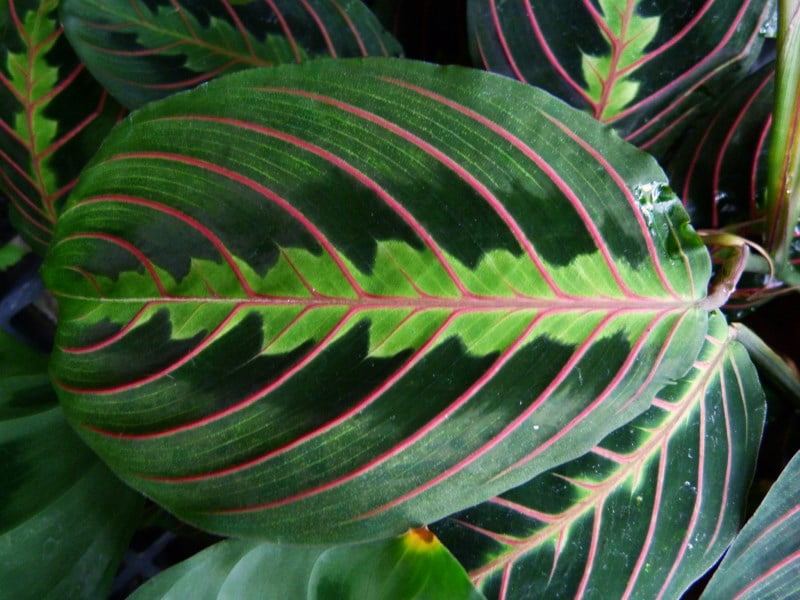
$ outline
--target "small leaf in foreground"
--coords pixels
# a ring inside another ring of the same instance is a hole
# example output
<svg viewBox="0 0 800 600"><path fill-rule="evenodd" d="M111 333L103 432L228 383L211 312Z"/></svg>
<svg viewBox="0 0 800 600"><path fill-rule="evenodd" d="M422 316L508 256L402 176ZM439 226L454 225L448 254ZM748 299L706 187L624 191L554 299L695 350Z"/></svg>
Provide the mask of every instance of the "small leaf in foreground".
<svg viewBox="0 0 800 600"><path fill-rule="evenodd" d="M759 507L734 542L707 587L702 598L709 600L732 598L739 600L789 600L800 597L800 453L797 453L771 488Z"/></svg>
<svg viewBox="0 0 800 600"><path fill-rule="evenodd" d="M101 463L68 426L51 388L46 368L47 359L0 332L0 482L0 597L4 600L40 600L46 598L100 599L105 597L116 569L136 524L142 505L142 498L126 487Z"/></svg>
<svg viewBox="0 0 800 600"><path fill-rule="evenodd" d="M52 370L65 411L84 437L125 480L185 520L211 531L295 543L328 543L389 537L476 504L588 450L607 434L644 411L659 388L687 372L707 330L708 255L656 163L592 119L537 89L486 72L387 59L327 60L241 72L142 108L109 137L73 192L43 273L58 300L61 315Z"/></svg>
<svg viewBox="0 0 800 600"><path fill-rule="evenodd" d="M246 68L296 62L318 57L394 56L400 54L400 47L361 0L249 0L234 2L215 0L63 0L61 10L66 33L79 55L95 76L126 106L134 108L224 74Z"/></svg>
<svg viewBox="0 0 800 600"><path fill-rule="evenodd" d="M134 593L129 600L161 600L167 598L191 598L195 600L283 598L297 600L363 600L367 599L402 600L421 598L432 600L478 600L483 597L472 586L464 570L442 544L427 530L410 532L398 538L348 546L322 547L281 546L249 541L228 541L222 542L159 574Z"/></svg>
<svg viewBox="0 0 800 600"><path fill-rule="evenodd" d="M557 468L490 501L449 518L433 527L468 570L475 584L490 598L507 600L529 598L677 598L718 559L738 531L758 451L765 414L764 396L748 354L729 331L721 314L714 314L706 343L689 374L660 392L648 412L608 436L589 454Z"/></svg>

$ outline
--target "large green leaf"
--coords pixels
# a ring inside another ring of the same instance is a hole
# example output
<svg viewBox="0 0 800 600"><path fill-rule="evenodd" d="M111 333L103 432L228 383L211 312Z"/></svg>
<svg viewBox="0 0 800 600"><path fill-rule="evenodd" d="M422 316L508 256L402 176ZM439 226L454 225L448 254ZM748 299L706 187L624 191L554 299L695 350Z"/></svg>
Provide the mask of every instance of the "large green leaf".
<svg viewBox="0 0 800 600"><path fill-rule="evenodd" d="M662 150L678 135L689 117L701 110L711 94L717 94L745 72L758 55L763 41L758 29L770 14L768 0L564 0L557 2L546 0L469 0L469 16L474 56L488 68L544 88L593 114L597 119L612 124L631 142L651 151Z"/></svg>
<svg viewBox="0 0 800 600"><path fill-rule="evenodd" d="M756 512L736 539L705 591L702 597L711 600L726 598L765 600L792 599L800 596L800 453L797 453L774 484Z"/></svg>
<svg viewBox="0 0 800 600"><path fill-rule="evenodd" d="M11 200L13 223L26 241L39 253L44 254L59 210L78 173L121 114L121 109L93 79L80 63L62 34L56 15L58 0L0 0L0 191Z"/></svg>
<svg viewBox="0 0 800 600"><path fill-rule="evenodd" d="M141 497L125 487L93 454L69 427L58 405L47 375L47 360L0 332L0 479L0 599L19 600L104 598L131 535L142 505Z"/></svg>
<svg viewBox="0 0 800 600"><path fill-rule="evenodd" d="M482 597L473 587L463 569L443 545L428 530L413 530L398 538L349 546L319 547L280 546L248 541L224 541L158 575L134 593L130 600L160 600L166 598L191 598L195 600L211 600L229 598L240 600L268 598L302 600L361 600L365 599L398 600L421 598L432 600L478 600Z"/></svg>
<svg viewBox="0 0 800 600"><path fill-rule="evenodd" d="M708 323L703 301L709 275L709 257L655 162L591 119L532 87L480 71L378 59L311 63L242 73L138 111L108 139L72 194L43 274L60 301L61 318L52 368L66 411L87 440L126 480L188 521L214 531L302 542L358 539L396 534L479 502L588 450L605 435L643 411L661 385L684 374L699 350Z"/></svg>
<svg viewBox="0 0 800 600"><path fill-rule="evenodd" d="M62 15L66 33L78 53L97 78L126 106L133 108L183 89L189 88L218 75L250 67L296 62L319 56L345 57L398 55L400 51L399 45L382 27L370 10L359 0L185 0L63 0Z"/></svg>
<svg viewBox="0 0 800 600"><path fill-rule="evenodd" d="M756 371L742 345L735 341L720 314L714 314L705 344L692 369L683 379L662 389L649 411L603 440L590 454L555 469L488 502L447 519L433 528L467 568L480 589L490 598L678 598L689 585L715 563L737 533L756 460L764 422L765 402ZM718 598L733 598L725 593Z"/></svg>

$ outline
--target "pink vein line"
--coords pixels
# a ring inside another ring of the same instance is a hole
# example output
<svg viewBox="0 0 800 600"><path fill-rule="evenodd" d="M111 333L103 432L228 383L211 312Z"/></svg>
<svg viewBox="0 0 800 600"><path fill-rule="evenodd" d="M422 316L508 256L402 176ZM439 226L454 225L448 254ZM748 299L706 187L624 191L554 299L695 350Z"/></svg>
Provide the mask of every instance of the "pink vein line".
<svg viewBox="0 0 800 600"><path fill-rule="evenodd" d="M594 516L593 523L590 546L584 565L583 574L577 591L574 598L583 598L591 576L592 571L596 561L602 521L602 511L605 504L605 497L597 503L594 509Z"/></svg>
<svg viewBox="0 0 800 600"><path fill-rule="evenodd" d="M684 80L694 75L704 64L713 59L720 49L724 47L737 30L752 2L748 1L743 3L741 8L737 14L733 23L721 40L707 55L704 59L672 81L657 91L644 98L635 104L608 119L609 123L622 119L638 109L643 105L654 100L668 91L683 83Z"/></svg>
<svg viewBox="0 0 800 600"><path fill-rule="evenodd" d="M554 523L558 520L557 515L553 515L533 509L515 502L510 501L502 497L495 497L488 501L491 503L501 506L528 517L535 519L544 523L550 524Z"/></svg>
<svg viewBox="0 0 800 600"><path fill-rule="evenodd" d="M84 424L83 427L106 437L130 440L139 440L158 439L194 429L222 419L251 405L280 386L300 371L323 351L331 340L343 329L353 315L353 311L347 311L326 336L298 362L286 371L277 379L249 396L243 400L223 410L193 422L162 431L142 434L127 434L104 430Z"/></svg>
<svg viewBox="0 0 800 600"><path fill-rule="evenodd" d="M734 459L733 452L734 445L738 445L733 438L734 429L731 421L729 392L726 383L726 378L722 376L724 369L724 364L719 367L719 376L721 395L721 401L724 415L726 439L726 460L724 481L720 503L720 508L716 524L715 529L706 547L706 553L711 551L719 536L725 517L728 512L728 497ZM746 396L741 388L741 382L737 378L737 382L739 386L740 398ZM705 393L702 402L706 402Z"/></svg>
<svg viewBox="0 0 800 600"><path fill-rule="evenodd" d="M300 0L306 10L312 17L324 39L330 55L331 57L336 58L337 56L336 50L325 25L319 15L309 3L305 0Z"/></svg>
<svg viewBox="0 0 800 600"><path fill-rule="evenodd" d="M407 501L432 488L461 471L489 452L495 449L506 440L528 420L552 394L570 374L575 366L591 346L594 341L620 311L616 311L606 315L568 360L559 373L541 394L526 409L486 443L456 464L432 479L386 504L354 518L353 520L365 519L390 509ZM505 359L506 352L498 361ZM536 325L535 320L531 327ZM529 333L526 329L525 336Z"/></svg>
<svg viewBox="0 0 800 600"><path fill-rule="evenodd" d="M239 305L234 307L215 329L191 350L179 359L167 366L152 374L131 382L106 388L92 389L75 388L59 382L59 387L73 393L96 396L101 395L109 395L123 392L140 387L158 380L181 367L196 357L210 345L217 340L219 336L228 325L246 305ZM93 429L93 427L84 425L88 428Z"/></svg>
<svg viewBox="0 0 800 600"><path fill-rule="evenodd" d="M584 88L579 85L569 74L556 57L549 45L545 37L535 16L530 0L525 0L525 6L529 20L533 28L536 37L539 44L546 56L563 80L569 84L574 90L578 92L591 107L596 110L597 104Z"/></svg>
<svg viewBox="0 0 800 600"><path fill-rule="evenodd" d="M660 600L664 595L680 565L682 562L698 521L704 493L704 479L706 455L706 408L704 402L700 402L699 407L700 412L699 427L698 459L697 488L695 502L692 514L683 540L679 551L656 599Z"/></svg>
<svg viewBox="0 0 800 600"><path fill-rule="evenodd" d="M722 144L717 153L715 160L712 178L712 216L711 225L713 229L719 227L719 217L718 204L716 200L719 196L719 187L723 162L726 154L735 134L748 112L763 90L773 78L774 73L770 73L758 86L747 99L729 128L726 134Z"/></svg>
<svg viewBox="0 0 800 600"><path fill-rule="evenodd" d="M749 550L761 540L770 534L770 532L781 526L800 512L800 504L798 504L782 515L761 532L744 548L740 550L736 556L736 559Z"/></svg>
<svg viewBox="0 0 800 600"><path fill-rule="evenodd" d="M752 159L752 167L750 175L750 218L755 219L758 215L758 209L757 205L758 193L757 180L760 157L764 148L771 129L773 117L771 113L767 118L762 128Z"/></svg>
<svg viewBox="0 0 800 600"><path fill-rule="evenodd" d="M98 203L112 203L116 202L141 206L167 214L179 220L189 227L197 231L215 247L230 268L246 295L250 297L256 297L255 293L246 279L231 253L217 235L200 222L184 213L166 205L150 200L131 196L117 195L108 195L85 199L74 206L80 206Z"/></svg>
<svg viewBox="0 0 800 600"><path fill-rule="evenodd" d="M50 144L47 148L42 149L36 158L42 159L56 151L79 134L91 123L101 115L108 97L108 92L103 90L97 105L94 111L88 115L79 123L75 127L65 134L59 139Z"/></svg>
<svg viewBox="0 0 800 600"><path fill-rule="evenodd" d="M282 499L248 507L210 511L214 514L236 514L250 512L283 506L311 497L340 486L374 469L380 465L413 445L448 419L451 414L461 408L479 392L505 365L509 361L542 319L548 312L542 312L536 316L528 326L495 361L488 370L452 403L424 426L403 441L357 469L345 475L321 485ZM370 515L363 515L355 519L364 518ZM382 508L374 512L381 512Z"/></svg>
<svg viewBox="0 0 800 600"><path fill-rule="evenodd" d="M185 155L162 152L136 152L124 154L117 154L106 161L147 159L162 160L184 164L215 173L239 183L261 195L275 204L301 224L316 239L329 255L357 295L362 298L368 296L349 271L332 244L317 227L313 222L285 199L270 189L240 174L219 165Z"/></svg>
<svg viewBox="0 0 800 600"><path fill-rule="evenodd" d="M664 439L661 444L661 447L655 493L648 529L640 552L635 566L628 579L628 583L622 596L622 600L628 600L632 594L637 580L645 563L650 548L655 537L655 533L659 511L662 510L662 501L668 450L668 439Z"/></svg>
<svg viewBox="0 0 800 600"><path fill-rule="evenodd" d="M640 350L658 323L666 317L669 311L661 311L653 321L645 328L623 364L613 379L597 397L564 427L535 450L492 478L497 479L529 462L568 434L574 426L585 420L593 411L599 407L614 390L621 380L626 377ZM647 387L658 369L663 354L660 355L645 381L633 396L631 402ZM682 318L681 317L672 328L663 348L669 345ZM610 314L606 319L610 318Z"/></svg>
<svg viewBox="0 0 800 600"><path fill-rule="evenodd" d="M737 600L747 594L751 590L756 587L769 578L795 561L800 560L800 550L798 550L783 559L753 581L746 587L734 596L733 600Z"/></svg>
<svg viewBox="0 0 800 600"><path fill-rule="evenodd" d="M4 171L0 171L0 175L9 187L18 197L21 201L36 213L50 223L48 215L42 211L41 207L34 202L16 186L8 175ZM20 214L26 215L30 218L32 223L36 223L38 227L44 231L51 232L50 228L33 220L33 216L28 214L27 210L22 210L22 205L15 202L19 210ZM0 150L0 157L5 159L8 163L10 159ZM13 162L11 166L16 166Z"/></svg>
<svg viewBox="0 0 800 600"><path fill-rule="evenodd" d="M604 169L612 178L617 186L623 194L635 217L643 237L651 259L662 284L674 299L679 297L664 272L654 244L637 201L619 173L597 149L593 147L563 123L540 110L542 115L555 124L572 139L583 147Z"/></svg>
<svg viewBox="0 0 800 600"><path fill-rule="evenodd" d="M288 25L283 14L276 5L273 0L264 0L276 16L281 27L292 48L297 64L303 61L296 41L290 27Z"/></svg>
<svg viewBox="0 0 800 600"><path fill-rule="evenodd" d="M493 24L497 37L507 61L516 78L523 82L527 82L527 80L518 67L512 54L509 47L500 22L495 0L489 2ZM484 58L484 63L487 69L489 68Z"/></svg>
<svg viewBox="0 0 800 600"><path fill-rule="evenodd" d="M268 461L318 437L351 419L355 415L366 409L381 397L396 383L413 368L438 341L459 313L455 312L448 316L426 342L398 369L387 380L358 403L340 415L321 426L299 437L291 442L248 461L220 470L195 475L169 478L163 477L158 478L148 477L148 479L171 483L181 483L201 481L213 478L221 477L237 473ZM266 392L260 393L262 397L275 389L276 385Z"/></svg>
<svg viewBox="0 0 800 600"><path fill-rule="evenodd" d="M238 15L228 0L221 0L222 3L226 11L234 22L236 28L243 40L248 50L249 55L254 59L258 58L255 53L251 43L250 37Z"/></svg>
<svg viewBox="0 0 800 600"><path fill-rule="evenodd" d="M707 141L713 131L714 127L720 116L718 112L711 120L700 139L687 169L684 183L681 195L682 202L686 206L689 201L691 187L693 177ZM712 198L712 202L715 200Z"/></svg>
<svg viewBox="0 0 800 600"><path fill-rule="evenodd" d="M163 297L171 297L159 277L152 262L145 256L143 252L127 241L111 235L97 232L87 232L66 236L57 243L62 244L71 241L81 239L99 239L123 248L138 260L146 270L153 281L159 293Z"/></svg>
<svg viewBox="0 0 800 600"><path fill-rule="evenodd" d="M672 131L676 129L679 125L688 119L697 109L699 105L691 106L691 107L675 119L650 139L637 144L640 150L647 150L664 138Z"/></svg>
<svg viewBox="0 0 800 600"><path fill-rule="evenodd" d="M331 0L331 1L335 8L340 14L345 21L348 27L352 33L363 56L368 56L368 52L364 44L364 42L360 33L347 13L336 0Z"/></svg>
<svg viewBox="0 0 800 600"><path fill-rule="evenodd" d="M519 225L495 195L463 167L450 157L424 140L399 126L376 115L352 105L324 96L302 90L285 88L259 88L266 92L287 94L310 98L335 107L382 127L415 145L447 167L467 183L487 202L510 229L556 297L563 298L573 298L562 292L542 263L531 243L527 238Z"/></svg>
<svg viewBox="0 0 800 600"><path fill-rule="evenodd" d="M618 286L626 296L641 298L629 289L609 253L607 245L584 205L567 183L544 159L522 140L509 131L467 107L438 94L397 79L381 78L385 81L410 90L440 103L470 118L486 127L510 143L519 150L542 171L570 202L580 217L605 261L608 268ZM600 156L594 151L594 157Z"/></svg>
<svg viewBox="0 0 800 600"><path fill-rule="evenodd" d="M58 346L61 351L71 354L88 354L102 349L110 345L123 338L128 332L130 332L154 304L150 302L146 302L142 307L134 316L120 331L106 339L89 346L79 347L70 347ZM89 277L89 273L81 269L78 271L92 281L94 279ZM95 288L100 292L99 286ZM94 281L95 286L97 281ZM76 269L75 267L69 267Z"/></svg>
<svg viewBox="0 0 800 600"><path fill-rule="evenodd" d="M220 123L256 132L288 143L322 158L348 174L377 195L393 210L400 216L428 247L459 291L463 296L474 297L472 293L468 290L432 236L401 203L375 181L345 160L309 142L279 131L239 120L208 116L199 116L189 116L173 117L169 120L194 120Z"/></svg>
<svg viewBox="0 0 800 600"><path fill-rule="evenodd" d="M499 600L506 600L508 592L510 585L510 580L513 567L513 563L510 563L504 567L502 574L501 585L499 593Z"/></svg>

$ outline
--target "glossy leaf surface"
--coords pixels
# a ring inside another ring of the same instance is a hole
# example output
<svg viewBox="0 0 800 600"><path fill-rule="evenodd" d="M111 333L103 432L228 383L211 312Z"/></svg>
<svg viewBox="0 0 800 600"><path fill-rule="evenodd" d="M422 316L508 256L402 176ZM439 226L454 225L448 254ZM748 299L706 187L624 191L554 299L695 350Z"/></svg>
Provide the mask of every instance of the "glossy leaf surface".
<svg viewBox="0 0 800 600"><path fill-rule="evenodd" d="M62 315L52 369L66 410L88 441L125 479L191 523L216 531L297 542L362 539L399 533L475 504L588 450L606 434L642 412L665 381L682 376L701 346L708 319L702 305L709 274L708 256L655 163L593 120L532 87L484 72L380 59L359 61L322 61L242 73L138 112L109 138L75 190L44 271L49 288L58 296Z"/></svg>
<svg viewBox="0 0 800 600"><path fill-rule="evenodd" d="M687 376L660 391L652 407L637 419L608 436L591 453L555 469L488 502L453 516L433 527L471 573L471 577L488 598L678 598L692 582L713 565L737 533L756 459L765 415L764 397L754 368L744 348L730 336L723 317L715 313L705 345Z"/></svg>
<svg viewBox="0 0 800 600"><path fill-rule="evenodd" d="M123 485L80 440L69 427L57 402L47 375L47 358L33 352L4 333L0 334L0 482L0 598L11 600L73 598L77 599L104 598L131 534L142 505L141 498Z"/></svg>
<svg viewBox="0 0 800 600"><path fill-rule="evenodd" d="M556 2L545 0L469 0L470 29L475 60L489 69L541 87L592 113L597 119L611 124L633 143L652 152L674 137L711 94L716 94L739 75L743 74L758 54L762 43L759 28L768 15L766 0L599 0L567 0Z"/></svg>
<svg viewBox="0 0 800 600"><path fill-rule="evenodd" d="M13 223L29 244L42 255L46 250L58 212L74 182L76 176L121 114L121 109L95 81L80 63L62 34L57 17L58 0L3 0L0 4L0 190L11 202Z"/></svg>
<svg viewBox="0 0 800 600"><path fill-rule="evenodd" d="M774 484L754 515L736 539L705 591L703 598L710 599L721 598L787 600L800 596L800 453L797 453Z"/></svg>
<svg viewBox="0 0 800 600"><path fill-rule="evenodd" d="M174 0L63 0L62 16L67 35L80 56L98 79L127 107L136 108L148 102L197 85L219 75L245 68L303 61L315 57L389 56L399 54L401 48L360 0Z"/></svg>
<svg viewBox="0 0 800 600"><path fill-rule="evenodd" d="M158 575L133 594L130 600L160 600L166 598L192 598L197 600L283 598L315 600L360 600L370 598L385 600L406 600L412 598L424 598L432 600L478 600L482 597L472 586L464 570L442 544L427 530L414 530L398 538L350 546L320 547L281 546L247 541L224 541Z"/></svg>

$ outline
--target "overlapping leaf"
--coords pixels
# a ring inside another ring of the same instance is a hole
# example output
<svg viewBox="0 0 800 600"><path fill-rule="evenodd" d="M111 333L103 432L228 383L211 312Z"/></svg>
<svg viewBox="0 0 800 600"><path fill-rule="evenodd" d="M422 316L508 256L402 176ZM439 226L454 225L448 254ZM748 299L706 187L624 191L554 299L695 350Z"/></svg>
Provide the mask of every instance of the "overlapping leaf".
<svg viewBox="0 0 800 600"><path fill-rule="evenodd" d="M126 106L133 108L183 89L190 88L221 74L251 67L302 61L312 57L385 56L400 54L399 46L360 0L251 0L63 0L62 16L67 35L81 57L98 79Z"/></svg>
<svg viewBox="0 0 800 600"><path fill-rule="evenodd" d="M800 452L792 460L772 487L759 508L736 539L705 591L702 597L711 600L719 598L754 599L788 599L800 597Z"/></svg>
<svg viewBox="0 0 800 600"><path fill-rule="evenodd" d="M57 0L5 0L0 5L0 133L0 191L11 200L13 222L28 243L41 254L46 250L59 209L80 170L119 117L121 109L93 79L80 63L68 44L57 21Z"/></svg>
<svg viewBox="0 0 800 600"><path fill-rule="evenodd" d="M442 544L427 529L410 532L398 538L350 546L320 547L277 546L264 543L241 541L223 542L158 575L135 593L130 600L160 600L164 598L192 598L196 600L211 600L225 598L284 598L296 600L361 600L365 599L398 600L421 598L432 600L477 600L482 597L473 587L463 569Z"/></svg>
<svg viewBox="0 0 800 600"><path fill-rule="evenodd" d="M67 424L48 379L46 358L34 353L5 334L0 335L0 481L0 598L11 600L59 598L89 599L105 597L117 566L130 537L141 507L141 498L122 484L79 439Z"/></svg>
<svg viewBox="0 0 800 600"><path fill-rule="evenodd" d="M597 119L614 125L629 141L651 152L663 151L686 124L687 120L702 109L710 94L717 94L742 75L757 56L762 44L759 29L770 14L767 0L660 0L652 3L639 0L572 0L557 2L542 0L469 0L469 15L474 57L485 67L544 88L577 106L589 110Z"/></svg>
<svg viewBox="0 0 800 600"><path fill-rule="evenodd" d="M709 273L708 255L655 162L585 115L530 86L480 71L378 59L353 61L319 61L237 74L139 111L109 138L73 193L44 270L48 285L60 300L61 319L52 370L67 412L89 442L126 480L192 523L216 531L306 542L356 539L395 534L471 506L584 452L644 409L665 382L684 375L700 348L708 320L703 304Z"/></svg>
<svg viewBox="0 0 800 600"><path fill-rule="evenodd" d="M434 525L434 529L468 569L472 577L488 598L676 598L717 560L738 531L763 429L765 405L757 374L744 348L730 335L722 315L715 314L705 344L687 376L661 390L651 408L639 418L608 436L589 454L553 470L490 501ZM733 598L728 593L714 598Z"/></svg>

